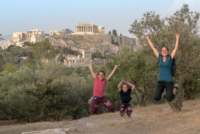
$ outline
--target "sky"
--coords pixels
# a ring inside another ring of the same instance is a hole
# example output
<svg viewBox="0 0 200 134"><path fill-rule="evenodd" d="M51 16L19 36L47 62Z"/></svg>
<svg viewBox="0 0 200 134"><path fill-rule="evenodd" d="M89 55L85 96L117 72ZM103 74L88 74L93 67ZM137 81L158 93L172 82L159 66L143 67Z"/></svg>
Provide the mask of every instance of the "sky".
<svg viewBox="0 0 200 134"><path fill-rule="evenodd" d="M127 31L132 27L130 26L136 19L140 20L145 12L154 11L161 16L161 18L171 15L182 7L184 3L189 5L190 10L193 11L200 12L200 0L0 0L0 34L7 35L12 35L13 32L24 32L28 30L38 29L44 31L48 34L51 31L55 30L60 31L65 28L70 29L75 32L76 30L75 25L78 23L91 23L96 25L105 27L105 33L116 29L118 34L130 37L135 37Z"/></svg>

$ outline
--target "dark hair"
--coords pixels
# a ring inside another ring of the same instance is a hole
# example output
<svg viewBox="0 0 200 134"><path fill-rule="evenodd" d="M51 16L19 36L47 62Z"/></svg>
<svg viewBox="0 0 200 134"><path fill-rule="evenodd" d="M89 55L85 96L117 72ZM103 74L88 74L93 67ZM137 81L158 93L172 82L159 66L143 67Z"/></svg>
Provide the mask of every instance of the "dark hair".
<svg viewBox="0 0 200 134"><path fill-rule="evenodd" d="M121 90L125 84L129 90L130 86L128 84L124 83L121 85Z"/></svg>
<svg viewBox="0 0 200 134"><path fill-rule="evenodd" d="M161 49L162 52L162 48L166 47L165 48L169 51L169 48L165 46L164 45Z"/></svg>
<svg viewBox="0 0 200 134"><path fill-rule="evenodd" d="M105 71L101 70L97 73L98 76L101 71L104 75L105 77Z"/></svg>
<svg viewBox="0 0 200 134"><path fill-rule="evenodd" d="M166 47L164 48L168 49L166 50L169 51L169 48L165 46L164 45L161 49L161 53L162 52L162 48ZM168 55L166 56L169 56L169 52Z"/></svg>

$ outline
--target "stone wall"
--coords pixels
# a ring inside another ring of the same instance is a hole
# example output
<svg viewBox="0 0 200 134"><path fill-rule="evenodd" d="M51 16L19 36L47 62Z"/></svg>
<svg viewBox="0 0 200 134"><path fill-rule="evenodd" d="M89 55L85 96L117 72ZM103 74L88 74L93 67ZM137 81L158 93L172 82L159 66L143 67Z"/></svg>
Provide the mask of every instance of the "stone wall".
<svg viewBox="0 0 200 134"><path fill-rule="evenodd" d="M75 34L71 35L57 36L53 36L56 38L63 37L64 39L71 40L78 43L84 43L86 42L95 44L102 43L112 43L112 40L115 42L113 43L118 42L122 47L122 45L127 46L132 46L132 48L135 44L136 46L136 40L135 38L131 38L124 36L114 36L103 34L84 34L80 35L78 34Z"/></svg>

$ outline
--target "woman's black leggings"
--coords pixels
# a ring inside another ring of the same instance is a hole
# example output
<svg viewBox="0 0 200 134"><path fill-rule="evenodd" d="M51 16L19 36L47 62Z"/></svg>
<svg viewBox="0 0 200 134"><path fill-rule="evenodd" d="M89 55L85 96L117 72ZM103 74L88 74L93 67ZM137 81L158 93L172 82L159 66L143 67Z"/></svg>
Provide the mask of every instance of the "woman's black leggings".
<svg viewBox="0 0 200 134"><path fill-rule="evenodd" d="M165 98L166 98L168 102L169 100L169 102L173 100L174 96L173 91L173 81L158 81L155 92L154 97L155 100L157 101L161 99L161 95L164 89L166 89L166 94Z"/></svg>

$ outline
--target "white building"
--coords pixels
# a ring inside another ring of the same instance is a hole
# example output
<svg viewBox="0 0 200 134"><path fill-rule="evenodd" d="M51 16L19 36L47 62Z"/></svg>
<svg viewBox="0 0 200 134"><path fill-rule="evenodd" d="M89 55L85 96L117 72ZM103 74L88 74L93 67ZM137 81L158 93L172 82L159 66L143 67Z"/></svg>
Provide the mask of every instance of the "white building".
<svg viewBox="0 0 200 134"><path fill-rule="evenodd" d="M6 39L4 40L0 40L0 46L2 50L3 48L3 50L7 48L10 41L11 40Z"/></svg>
<svg viewBox="0 0 200 134"><path fill-rule="evenodd" d="M9 45L14 45L22 47L24 42L29 42L34 43L43 41L45 38L44 31L43 31L36 29L34 30L33 30L22 32L15 32L13 33L13 37L11 39L11 43L10 41Z"/></svg>
<svg viewBox="0 0 200 134"><path fill-rule="evenodd" d="M81 55L76 56L72 55L68 55L66 58L68 59L64 60L64 65L66 65L68 67L75 67L73 68L80 67L84 67L88 66L89 68L90 62L89 64L88 59L92 58L91 57L91 51L87 50L83 50L82 53L82 58Z"/></svg>

